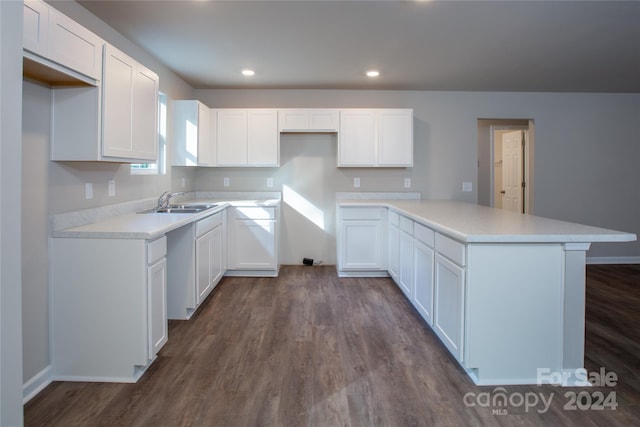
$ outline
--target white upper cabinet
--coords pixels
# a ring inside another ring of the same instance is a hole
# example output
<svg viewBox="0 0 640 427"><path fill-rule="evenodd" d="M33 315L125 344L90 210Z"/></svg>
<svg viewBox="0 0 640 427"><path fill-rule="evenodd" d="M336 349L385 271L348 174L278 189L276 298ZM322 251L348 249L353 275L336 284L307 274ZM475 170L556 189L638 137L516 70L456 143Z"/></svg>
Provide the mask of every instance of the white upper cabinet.
<svg viewBox="0 0 640 427"><path fill-rule="evenodd" d="M347 109L340 111L340 121L338 159L338 166L345 167L413 167L413 110L409 109Z"/></svg>
<svg viewBox="0 0 640 427"><path fill-rule="evenodd" d="M56 78L52 70L60 73L74 76L87 83L94 84L102 78L102 52L104 41L99 37L79 24L40 1L26 1L24 5L23 24L23 45L25 52L25 57L30 60L25 67L25 74L33 73L35 78L47 81L51 80L55 83ZM44 65L44 68L35 66L34 63ZM84 75L90 79L83 78Z"/></svg>
<svg viewBox="0 0 640 427"><path fill-rule="evenodd" d="M51 161L103 161L127 163L157 162L158 148L158 78L156 74L112 46L106 45L104 49L103 79L99 87L57 87L52 89L52 120Z"/></svg>
<svg viewBox="0 0 640 427"><path fill-rule="evenodd" d="M158 78L156 74L122 52L112 46L105 45L103 93L103 156L116 158L156 162L158 149L157 138Z"/></svg>
<svg viewBox="0 0 640 427"><path fill-rule="evenodd" d="M338 156L338 166L375 166L376 162L376 115L374 110L342 110L340 113L340 126Z"/></svg>
<svg viewBox="0 0 640 427"><path fill-rule="evenodd" d="M212 111L212 132L216 155L216 166L237 167L279 167L279 149L278 118L277 110L271 109L221 109Z"/></svg>
<svg viewBox="0 0 640 427"><path fill-rule="evenodd" d="M173 102L174 122L174 147L173 166L213 166L215 163L215 158L210 136L210 109L198 100L180 100Z"/></svg>
<svg viewBox="0 0 640 427"><path fill-rule="evenodd" d="M377 132L378 139L377 144L377 166L402 167L413 167L413 110L409 109L383 109L377 111L377 119L378 123Z"/></svg>
<svg viewBox="0 0 640 427"><path fill-rule="evenodd" d="M46 57L48 53L48 34L49 12L49 6L45 3L41 1L24 1L23 24L23 46L24 50Z"/></svg>
<svg viewBox="0 0 640 427"><path fill-rule="evenodd" d="M279 132L286 132L333 133L338 132L339 124L339 110L335 109L282 109L278 111Z"/></svg>

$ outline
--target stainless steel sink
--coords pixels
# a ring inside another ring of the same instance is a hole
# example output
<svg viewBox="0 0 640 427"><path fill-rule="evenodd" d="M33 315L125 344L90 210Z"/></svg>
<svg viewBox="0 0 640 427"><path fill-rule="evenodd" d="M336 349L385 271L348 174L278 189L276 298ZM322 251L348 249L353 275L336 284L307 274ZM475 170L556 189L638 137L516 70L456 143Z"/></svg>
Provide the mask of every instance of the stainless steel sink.
<svg viewBox="0 0 640 427"><path fill-rule="evenodd" d="M154 208L142 211L136 212L140 214L159 213L186 214L198 213L219 206L216 204L180 204L178 205L170 205L169 207L161 208Z"/></svg>

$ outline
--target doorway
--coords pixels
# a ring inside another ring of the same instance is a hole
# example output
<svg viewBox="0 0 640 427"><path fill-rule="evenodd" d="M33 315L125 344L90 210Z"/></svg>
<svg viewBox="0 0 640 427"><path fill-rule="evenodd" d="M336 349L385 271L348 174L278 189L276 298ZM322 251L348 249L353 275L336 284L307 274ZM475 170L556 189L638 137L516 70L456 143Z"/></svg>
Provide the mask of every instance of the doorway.
<svg viewBox="0 0 640 427"><path fill-rule="evenodd" d="M533 213L533 146L534 124L532 119L478 119L478 204L521 213Z"/></svg>

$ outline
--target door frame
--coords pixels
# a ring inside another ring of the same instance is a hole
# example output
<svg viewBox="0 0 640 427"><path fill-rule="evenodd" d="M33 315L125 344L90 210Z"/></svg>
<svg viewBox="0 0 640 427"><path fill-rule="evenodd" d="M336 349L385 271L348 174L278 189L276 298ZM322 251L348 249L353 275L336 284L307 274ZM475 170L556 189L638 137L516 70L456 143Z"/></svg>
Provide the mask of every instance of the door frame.
<svg viewBox="0 0 640 427"><path fill-rule="evenodd" d="M496 144L495 135L496 131L505 130L524 130L526 143L523 152L523 177L526 183L523 197L524 213L529 214L533 212L533 202L532 193L533 164L532 160L533 148L533 120L529 120L528 126L522 125L490 125L490 132L489 157L491 164L489 171L490 178L489 189L489 202L491 207L495 207L494 202L495 195L494 188L495 181L494 166L495 144Z"/></svg>

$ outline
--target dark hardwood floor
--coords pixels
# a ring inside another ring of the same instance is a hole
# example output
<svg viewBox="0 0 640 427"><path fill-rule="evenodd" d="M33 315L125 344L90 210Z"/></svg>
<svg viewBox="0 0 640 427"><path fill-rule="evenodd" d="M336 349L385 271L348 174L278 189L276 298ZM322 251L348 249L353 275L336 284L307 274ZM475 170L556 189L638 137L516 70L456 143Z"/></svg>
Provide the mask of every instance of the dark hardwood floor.
<svg viewBox="0 0 640 427"><path fill-rule="evenodd" d="M225 278L190 321L170 321L170 339L146 374L135 384L54 382L25 406L26 426L467 426L631 426L640 424L640 266L587 266L586 367L590 373L602 367L619 375L616 387L565 388L550 386L504 386L510 405L493 407L484 398L500 393L495 387L476 387L417 314L390 279L339 279L333 267L283 266L279 278ZM599 401L597 391L608 397L614 391L617 408L587 409L588 403ZM547 411L542 403L526 408L519 397L533 402L533 396L552 401ZM580 403L571 405L571 393L582 394Z"/></svg>

